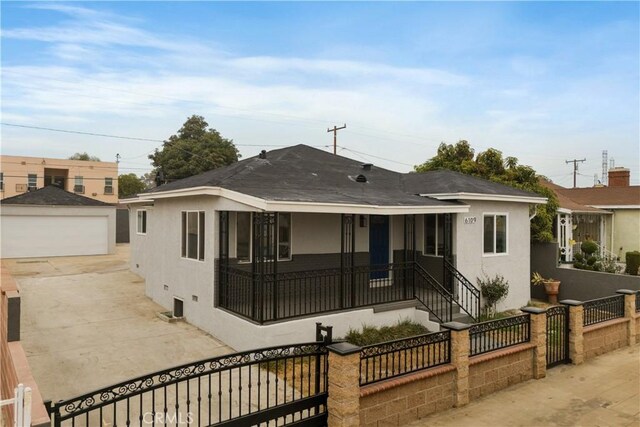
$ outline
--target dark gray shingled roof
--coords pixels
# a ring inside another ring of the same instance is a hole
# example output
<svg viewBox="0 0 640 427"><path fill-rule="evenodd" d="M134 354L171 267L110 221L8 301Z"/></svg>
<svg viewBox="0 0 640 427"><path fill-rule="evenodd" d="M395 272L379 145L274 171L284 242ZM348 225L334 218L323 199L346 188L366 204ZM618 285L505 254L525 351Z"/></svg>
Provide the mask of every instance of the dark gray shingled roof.
<svg viewBox="0 0 640 427"><path fill-rule="evenodd" d="M45 187L1 200L0 204L5 205L39 205L62 206L114 206L114 205L70 192L56 186L51 185Z"/></svg>
<svg viewBox="0 0 640 427"><path fill-rule="evenodd" d="M257 156L243 160L228 166L169 183L153 189L149 193L191 188L201 186L214 186L236 191L270 201L282 201L332 203L390 206L446 206L455 204L406 193L402 188L402 174L374 166L369 170L365 170L360 162L304 145L297 145L291 147L269 151L264 159ZM356 182L355 178L360 174L368 178L366 183Z"/></svg>
<svg viewBox="0 0 640 427"><path fill-rule="evenodd" d="M506 185L494 182L481 178L472 176L449 170L437 170L424 173L412 173L404 174L404 187L407 192L415 194L441 194L470 193L492 195L518 196L521 197L543 197L535 193L522 190Z"/></svg>
<svg viewBox="0 0 640 427"><path fill-rule="evenodd" d="M539 197L532 193L451 171L434 171L422 174L413 173L403 174L374 166L369 170L365 170L360 162L301 144L267 152L266 158L252 157L224 167L162 185L151 190L145 194L204 186L220 187L272 201L316 202L323 203L346 203L388 206L442 206L456 204L416 195L428 193L455 193L462 192ZM357 175L365 175L367 183L356 182Z"/></svg>

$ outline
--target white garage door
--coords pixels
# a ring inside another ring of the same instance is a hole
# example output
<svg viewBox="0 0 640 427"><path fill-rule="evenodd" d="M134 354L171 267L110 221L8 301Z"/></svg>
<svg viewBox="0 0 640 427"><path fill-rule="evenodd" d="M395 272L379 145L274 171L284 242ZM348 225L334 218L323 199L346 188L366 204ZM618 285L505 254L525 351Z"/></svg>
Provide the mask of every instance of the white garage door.
<svg viewBox="0 0 640 427"><path fill-rule="evenodd" d="M6 258L33 257L108 254L108 216L46 216L2 215L0 219L1 223L1 257Z"/></svg>

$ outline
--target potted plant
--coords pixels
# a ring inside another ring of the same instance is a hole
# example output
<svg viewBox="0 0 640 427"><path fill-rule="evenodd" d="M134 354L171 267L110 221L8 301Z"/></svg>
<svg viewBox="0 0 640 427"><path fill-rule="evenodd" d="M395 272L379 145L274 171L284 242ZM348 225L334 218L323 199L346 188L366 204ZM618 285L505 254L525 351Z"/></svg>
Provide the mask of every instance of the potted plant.
<svg viewBox="0 0 640 427"><path fill-rule="evenodd" d="M549 303L554 304L558 304L558 295L559 291L560 281L552 278L545 278L535 271L532 276L532 284L537 286L544 285L546 293L548 297Z"/></svg>

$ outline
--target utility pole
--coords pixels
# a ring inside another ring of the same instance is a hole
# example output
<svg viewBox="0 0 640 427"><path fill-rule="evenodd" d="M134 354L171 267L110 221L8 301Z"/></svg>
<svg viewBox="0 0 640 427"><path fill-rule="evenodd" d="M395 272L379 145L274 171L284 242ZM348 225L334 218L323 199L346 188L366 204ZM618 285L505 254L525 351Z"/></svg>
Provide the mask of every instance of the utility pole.
<svg viewBox="0 0 640 427"><path fill-rule="evenodd" d="M573 179L573 188L576 188L576 179L578 168L578 163L587 161L586 160L586 158L582 159L578 159L568 160L565 161L566 164L572 163L574 164Z"/></svg>
<svg viewBox="0 0 640 427"><path fill-rule="evenodd" d="M345 123L342 127L338 127L334 125L334 127L332 128L328 128L327 130L328 134L329 132L333 132L334 134L334 141L333 146L334 150L334 155L337 154L337 131L346 128L346 124Z"/></svg>
<svg viewBox="0 0 640 427"><path fill-rule="evenodd" d="M120 161L120 157L121 157L119 153L117 153L116 156L116 162L118 165Z"/></svg>

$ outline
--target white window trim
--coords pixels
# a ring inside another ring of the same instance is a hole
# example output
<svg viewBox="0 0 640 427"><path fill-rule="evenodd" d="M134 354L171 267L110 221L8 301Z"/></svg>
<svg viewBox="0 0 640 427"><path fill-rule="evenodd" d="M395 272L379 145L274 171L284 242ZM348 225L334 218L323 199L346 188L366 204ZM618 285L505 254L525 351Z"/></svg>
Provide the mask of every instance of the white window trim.
<svg viewBox="0 0 640 427"><path fill-rule="evenodd" d="M202 210L182 210L180 216L180 223L181 232L179 249L180 251L180 258L185 260L198 262L203 263L205 262L205 258L199 260L200 242L200 225L199 220L201 212L204 212L205 220L206 223L206 211ZM197 213L198 222L197 241L197 254L196 258L191 258L187 256L188 252L188 245L185 249L185 256L182 256L182 213L186 213L187 224L185 232L188 234L188 215L191 211L192 214L193 212ZM207 252L205 249L205 253Z"/></svg>
<svg viewBox="0 0 640 427"><path fill-rule="evenodd" d="M439 214L424 214L423 217L422 243L423 256L438 258L442 258L445 254L439 254L438 245L438 230ZM427 229L426 224L427 217L433 215L434 215L436 219L436 223L435 232L436 230L435 239L435 249L436 253L434 254L427 253L426 248L427 241L426 236Z"/></svg>
<svg viewBox="0 0 640 427"><path fill-rule="evenodd" d="M250 264L253 260L253 235L252 231L253 225L253 212L241 211L236 211L235 238L235 256L238 264ZM238 260L238 247L237 243L238 229L238 213L243 213L245 212L250 214L249 252L249 260ZM289 212L279 212L278 214L290 214L289 233L289 257L285 258L279 258L279 230L274 230L277 238L277 262L286 262L292 260L293 248L293 213Z"/></svg>
<svg viewBox="0 0 640 427"><path fill-rule="evenodd" d="M136 212L136 234L139 235L145 235L147 234L148 222L148 214L146 209L137 209ZM144 232L137 231L139 230L139 223L140 219L139 214L141 212L145 212L145 228Z"/></svg>
<svg viewBox="0 0 640 427"><path fill-rule="evenodd" d="M509 238L510 234L509 229L509 212L484 212L482 215L482 237L481 241L482 245L482 257L492 257L509 256ZM484 218L487 216L493 216L494 220L494 239L493 252L484 253ZM506 245L505 252L500 253L496 253L497 238L496 237L496 216L505 216L506 222L506 239L505 243Z"/></svg>

